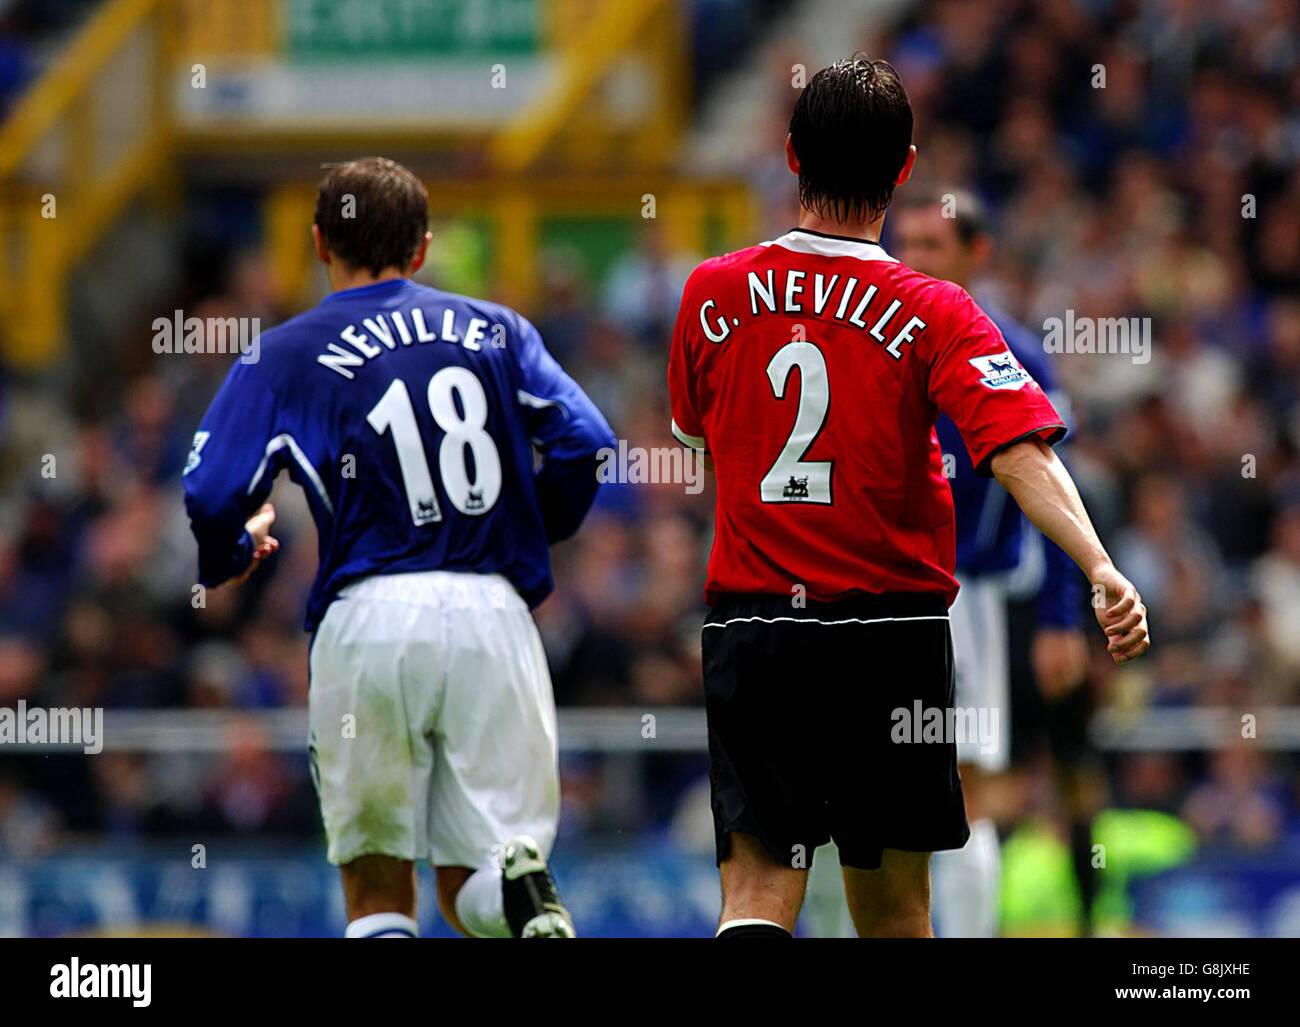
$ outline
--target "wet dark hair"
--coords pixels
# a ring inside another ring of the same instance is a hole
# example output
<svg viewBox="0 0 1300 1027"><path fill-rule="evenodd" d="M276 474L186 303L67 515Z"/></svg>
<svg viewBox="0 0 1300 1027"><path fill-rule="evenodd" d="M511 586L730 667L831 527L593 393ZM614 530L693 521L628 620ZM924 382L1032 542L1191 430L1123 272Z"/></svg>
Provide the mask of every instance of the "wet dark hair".
<svg viewBox="0 0 1300 1027"><path fill-rule="evenodd" d="M387 268L404 268L413 260L428 229L428 198L426 188L415 175L397 162L381 157L368 157L327 167L327 173L319 186L314 218L328 250L350 267L377 275Z"/></svg>
<svg viewBox="0 0 1300 1027"><path fill-rule="evenodd" d="M897 177L906 162L912 138L913 120L911 105L896 70L887 61L855 56L822 69L809 81L796 104L790 123L791 142L800 163L799 194L801 205L819 215L841 221L871 220L883 213L890 204Z"/></svg>

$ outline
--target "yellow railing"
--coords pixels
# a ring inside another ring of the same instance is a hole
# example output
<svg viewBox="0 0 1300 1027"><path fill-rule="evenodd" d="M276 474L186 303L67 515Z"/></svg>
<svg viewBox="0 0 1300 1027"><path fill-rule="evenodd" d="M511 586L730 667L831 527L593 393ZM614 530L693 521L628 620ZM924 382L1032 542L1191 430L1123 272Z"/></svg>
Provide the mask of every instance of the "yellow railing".
<svg viewBox="0 0 1300 1027"><path fill-rule="evenodd" d="M370 126L332 130L328 136L290 130L264 138L225 124L218 131L179 124L172 102L179 82L195 60L256 59L278 52L284 33L282 0L107 0L0 127L0 351L11 366L34 369L57 358L65 344L68 277L137 196L169 197L181 154L243 152L252 145L288 153L304 146L336 158L374 151L385 136ZM494 274L521 303L536 299L541 234L547 219L581 216L639 217L647 194L654 194L657 214L678 248L700 252L704 223L720 224L729 243L748 238L754 222L749 191L737 183L698 183L671 173L688 110L683 8L679 0L544 0L542 40L556 67L547 87L497 131L463 131L455 145L478 154L479 176L429 183L433 216L473 217L490 223ZM279 293L290 305L304 299L311 266L305 231L311 217L312 189L303 181L267 191L264 228ZM606 101L609 84L631 69L640 93L639 115L626 125ZM396 134L408 151L446 138L446 130Z"/></svg>
<svg viewBox="0 0 1300 1027"><path fill-rule="evenodd" d="M517 180L496 178L428 181L430 214L434 222L472 220L488 225L493 262L491 278L508 289L508 300L527 311L543 299L539 292L543 227L572 218L604 218L627 225L636 225L652 199L655 215L673 252L705 255L711 242L730 250L756 241L758 214L750 187L738 180L699 180L664 174L613 177L539 176ZM298 309L315 299L311 293L314 258L308 233L315 205L315 186L309 182L282 185L269 191L264 209L264 238L279 299L289 309ZM706 226L716 226L716 240L706 238ZM434 249L442 243L435 233Z"/></svg>
<svg viewBox="0 0 1300 1027"><path fill-rule="evenodd" d="M684 58L683 5L677 0L620 0L595 4L581 0L564 0L554 6L562 26L553 26L552 36L561 64L549 88L538 96L489 142L489 155L494 167L504 175L518 174L534 166L547 151L568 136L576 143L565 152L570 164L604 161L610 146L592 146L590 134L575 129L601 110L601 87L607 76L625 66L633 56L641 62L647 83L649 117L628 136L627 156L637 164L649 167L666 164L676 155L676 143L686 120L688 67Z"/></svg>
<svg viewBox="0 0 1300 1027"><path fill-rule="evenodd" d="M283 28L282 9L287 0L172 0L177 54L204 59L230 57L241 59L273 53L280 45Z"/></svg>
<svg viewBox="0 0 1300 1027"><path fill-rule="evenodd" d="M27 369L45 364L60 352L66 332L66 282L71 269L82 260L131 199L148 183L161 180L167 169L169 125L165 71L168 65L160 0L110 0L87 23L53 65L21 100L0 129L0 346L9 365Z"/></svg>

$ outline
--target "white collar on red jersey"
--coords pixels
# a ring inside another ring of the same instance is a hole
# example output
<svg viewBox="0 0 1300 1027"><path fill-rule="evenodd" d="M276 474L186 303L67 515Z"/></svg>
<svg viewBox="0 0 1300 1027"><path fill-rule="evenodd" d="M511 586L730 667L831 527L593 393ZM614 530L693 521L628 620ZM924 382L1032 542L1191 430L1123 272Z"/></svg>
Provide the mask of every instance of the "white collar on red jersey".
<svg viewBox="0 0 1300 1027"><path fill-rule="evenodd" d="M763 242L763 246L775 245L797 252L833 257L853 257L858 259L897 262L896 258L887 253L879 243L843 236L826 234L803 228L795 228L775 240Z"/></svg>

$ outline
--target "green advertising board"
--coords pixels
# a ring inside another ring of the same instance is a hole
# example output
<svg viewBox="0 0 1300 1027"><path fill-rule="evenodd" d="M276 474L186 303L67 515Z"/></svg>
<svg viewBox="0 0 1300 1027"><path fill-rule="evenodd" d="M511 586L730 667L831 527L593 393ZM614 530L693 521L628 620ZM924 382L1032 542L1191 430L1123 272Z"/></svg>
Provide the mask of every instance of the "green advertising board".
<svg viewBox="0 0 1300 1027"><path fill-rule="evenodd" d="M286 9L286 54L296 58L406 58L423 55L456 56L536 54L540 49L541 6L547 0L289 0Z"/></svg>

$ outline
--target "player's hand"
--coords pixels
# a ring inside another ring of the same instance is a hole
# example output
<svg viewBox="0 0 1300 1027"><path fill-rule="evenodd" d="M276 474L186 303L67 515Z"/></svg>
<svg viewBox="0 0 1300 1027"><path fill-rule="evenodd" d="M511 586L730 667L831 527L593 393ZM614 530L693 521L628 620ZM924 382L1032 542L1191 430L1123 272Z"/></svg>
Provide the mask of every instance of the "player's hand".
<svg viewBox="0 0 1300 1027"><path fill-rule="evenodd" d="M1086 676L1088 662L1086 641L1082 632L1074 629L1042 628L1035 633L1031 649L1031 658L1034 675L1042 693L1049 699L1055 699L1067 694L1083 682Z"/></svg>
<svg viewBox="0 0 1300 1027"><path fill-rule="evenodd" d="M269 534L276 516L275 510L271 503L266 503L246 522L245 527L254 542L253 557L249 565L241 575L231 580L231 584L237 585L247 581L265 558L278 551L279 541Z"/></svg>
<svg viewBox="0 0 1300 1027"><path fill-rule="evenodd" d="M1150 648L1146 609L1136 588L1111 564L1090 575L1094 593L1093 604L1097 619L1107 638L1107 650L1116 665L1122 665L1140 656ZM1104 596L1096 591L1099 585L1104 589Z"/></svg>

